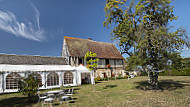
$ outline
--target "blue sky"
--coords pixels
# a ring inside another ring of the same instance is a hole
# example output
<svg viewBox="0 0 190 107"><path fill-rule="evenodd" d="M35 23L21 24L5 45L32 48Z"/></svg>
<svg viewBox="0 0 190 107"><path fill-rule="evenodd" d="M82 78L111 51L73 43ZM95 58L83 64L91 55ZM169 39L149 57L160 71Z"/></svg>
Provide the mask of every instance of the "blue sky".
<svg viewBox="0 0 190 107"><path fill-rule="evenodd" d="M30 55L53 56L61 56L63 37L64 36L76 37L81 38L87 39L89 37L94 38L92 39L96 41L107 42L111 42L110 38L110 34L111 30L103 27L103 22L105 19L105 11L104 13L105 0L0 0L0 53L13 54ZM183 27L187 30L188 36L190 33L190 22L189 20L190 14L188 14L190 10L190 5L189 7L190 1L188 0L173 0L175 1L171 4L175 6L174 11L176 16L178 16L178 20L171 23L176 28ZM181 56L190 57L189 50L185 50Z"/></svg>

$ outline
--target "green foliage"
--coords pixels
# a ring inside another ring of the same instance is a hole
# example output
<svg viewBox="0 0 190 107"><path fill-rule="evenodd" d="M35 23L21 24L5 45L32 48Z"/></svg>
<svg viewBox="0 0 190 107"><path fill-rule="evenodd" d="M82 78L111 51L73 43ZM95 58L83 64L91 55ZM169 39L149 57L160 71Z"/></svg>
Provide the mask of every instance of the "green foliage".
<svg viewBox="0 0 190 107"><path fill-rule="evenodd" d="M119 74L119 77L122 77L122 74Z"/></svg>
<svg viewBox="0 0 190 107"><path fill-rule="evenodd" d="M123 75L119 74L119 76L115 78L118 79L123 79L125 78L121 76Z"/></svg>
<svg viewBox="0 0 190 107"><path fill-rule="evenodd" d="M128 75L126 75L122 78L127 79L131 77Z"/></svg>
<svg viewBox="0 0 190 107"><path fill-rule="evenodd" d="M111 79L109 76L109 80L115 80L115 77L111 77Z"/></svg>
<svg viewBox="0 0 190 107"><path fill-rule="evenodd" d="M172 61L172 65L171 65L173 69L181 69L182 64L182 60L183 60L181 56L179 55L181 54L176 52L174 53L169 54L168 59L171 59Z"/></svg>
<svg viewBox="0 0 190 107"><path fill-rule="evenodd" d="M148 76L148 73L146 72L141 72L141 76Z"/></svg>
<svg viewBox="0 0 190 107"><path fill-rule="evenodd" d="M104 78L101 80L105 81L108 81L109 78Z"/></svg>
<svg viewBox="0 0 190 107"><path fill-rule="evenodd" d="M107 80L111 78L102 78L98 81L109 81Z"/></svg>
<svg viewBox="0 0 190 107"><path fill-rule="evenodd" d="M99 76L95 78L95 82L100 81L102 78Z"/></svg>
<svg viewBox="0 0 190 107"><path fill-rule="evenodd" d="M110 78L102 78L99 76L95 78L95 82L102 81L115 80L115 77L110 77L112 78L108 77ZM123 77L121 76L123 75L118 75L120 76L116 77L116 79L125 79L129 77L129 78L131 77L127 75Z"/></svg>
<svg viewBox="0 0 190 107"><path fill-rule="evenodd" d="M20 80L20 84L21 88L20 86L20 92L21 92L25 95L27 95L30 99L30 97L35 96L38 90L38 80L37 80L32 76L28 76L28 78L26 78L21 81Z"/></svg>
<svg viewBox="0 0 190 107"><path fill-rule="evenodd" d="M128 61L130 66L127 66L127 69L131 69L138 65L146 66L147 65L153 65L153 69L159 70L164 68L166 66L162 65L167 62L166 61L168 54L174 53L184 48L185 47L189 47L189 42L187 34L186 36L186 32L182 27L173 32L169 29L173 28L167 24L172 21L177 19L177 16L174 15L173 10L174 7L170 5L171 0L137 0L139 1L132 0L129 5L125 0L107 0L106 5L104 9L106 14L106 19L104 23L104 26L108 27L114 24L114 27L112 31L112 40L116 40L119 41L119 45L121 53L125 53L129 55ZM175 64L171 66L175 66ZM176 55L171 55L174 56Z"/></svg>
<svg viewBox="0 0 190 107"><path fill-rule="evenodd" d="M183 68L187 68L190 67L190 58L183 58L182 61L182 66Z"/></svg>
<svg viewBox="0 0 190 107"><path fill-rule="evenodd" d="M184 71L180 70L172 69L171 76L190 76L190 66L188 69L187 67ZM167 70L166 70L162 72L158 75L165 76L170 76L170 72Z"/></svg>
<svg viewBox="0 0 190 107"><path fill-rule="evenodd" d="M126 71L133 71L137 69L137 66L142 66L145 62L147 60L144 60L137 55L131 55L133 56L128 56L130 57L126 58L127 64L126 67L125 65Z"/></svg>
<svg viewBox="0 0 190 107"><path fill-rule="evenodd" d="M97 56L96 53L94 53L90 51L88 52L87 52L84 58L87 59L87 68L90 70L94 70L98 65L97 63L99 60L100 59L95 57Z"/></svg>

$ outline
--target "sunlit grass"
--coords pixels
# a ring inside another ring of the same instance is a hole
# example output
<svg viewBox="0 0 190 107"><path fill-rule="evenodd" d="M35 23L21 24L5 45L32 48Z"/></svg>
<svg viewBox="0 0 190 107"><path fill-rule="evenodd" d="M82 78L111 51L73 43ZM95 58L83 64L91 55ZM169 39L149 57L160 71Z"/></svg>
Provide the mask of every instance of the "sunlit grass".
<svg viewBox="0 0 190 107"><path fill-rule="evenodd" d="M165 107L172 106L182 106L180 107L190 106L190 77L188 76L163 76L159 77L159 86L160 86L158 90L152 90L144 88L149 84L146 81L149 79L146 77L137 77L129 80L125 79L115 80L103 81L100 83L94 85L94 91L92 85L84 85L74 88L77 90L74 90L75 94L74 94L72 102L69 103L69 106L90 107L105 107L109 106L114 107L139 106L145 106L143 107L152 106L162 107L165 106ZM41 104L40 103L36 103L28 104L25 100L21 99L19 100L17 104L13 104L11 103L16 103L16 101L8 103L7 101L13 97L25 97L21 94L3 94L5 95L0 95L0 106L8 104L7 106L11 105L14 106L41 106ZM55 101L53 105L53 106L58 107L67 106L66 102L61 105L60 106L59 101ZM22 102L27 104L19 104L21 101L20 100L22 100L24 101ZM44 105L47 106L49 105Z"/></svg>

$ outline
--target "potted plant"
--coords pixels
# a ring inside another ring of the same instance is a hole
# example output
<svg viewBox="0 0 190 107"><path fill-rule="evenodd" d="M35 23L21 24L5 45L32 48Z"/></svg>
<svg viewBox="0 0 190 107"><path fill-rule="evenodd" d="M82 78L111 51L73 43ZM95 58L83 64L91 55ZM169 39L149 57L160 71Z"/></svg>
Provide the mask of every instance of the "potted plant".
<svg viewBox="0 0 190 107"><path fill-rule="evenodd" d="M112 66L109 64L108 63L107 68L110 68Z"/></svg>

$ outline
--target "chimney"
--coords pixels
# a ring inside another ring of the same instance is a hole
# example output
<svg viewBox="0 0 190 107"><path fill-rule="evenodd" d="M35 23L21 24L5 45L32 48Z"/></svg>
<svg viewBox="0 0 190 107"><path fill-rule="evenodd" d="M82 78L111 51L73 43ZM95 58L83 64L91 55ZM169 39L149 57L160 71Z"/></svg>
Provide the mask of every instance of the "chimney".
<svg viewBox="0 0 190 107"><path fill-rule="evenodd" d="M88 40L92 40L92 38L88 38Z"/></svg>

